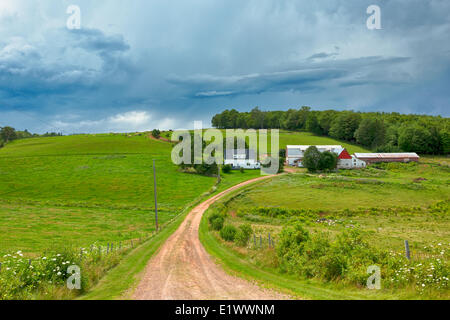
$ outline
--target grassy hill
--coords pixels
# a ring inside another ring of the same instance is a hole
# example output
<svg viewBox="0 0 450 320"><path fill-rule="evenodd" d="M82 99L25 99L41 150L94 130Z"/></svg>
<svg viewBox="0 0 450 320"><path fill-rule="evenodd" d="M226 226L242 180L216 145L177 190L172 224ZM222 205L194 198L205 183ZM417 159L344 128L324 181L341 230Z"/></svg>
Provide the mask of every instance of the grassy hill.
<svg viewBox="0 0 450 320"><path fill-rule="evenodd" d="M158 192L159 223L165 223L181 212L187 205L216 185L216 178L178 172L178 167L171 162L172 145L166 142L149 139L146 135L106 134L38 138L17 140L0 149L0 254L12 251L22 250L26 254L37 255L50 247L59 247L68 245L87 246L95 242L104 244L108 242L135 239L154 231L153 160L156 159ZM243 174L236 172L224 176L217 190L222 190L232 185L259 175L257 171L248 171Z"/></svg>
<svg viewBox="0 0 450 320"><path fill-rule="evenodd" d="M82 135L77 136L42 138L15 141L0 150L0 252L19 249L27 253L38 253L45 248L71 243L75 245L87 245L92 243L135 238L152 231L154 227L153 175L152 160L156 158L160 217L162 224L175 215L191 201L215 185L215 178L180 173L170 159L171 144L151 140L144 136L110 135Z"/></svg>

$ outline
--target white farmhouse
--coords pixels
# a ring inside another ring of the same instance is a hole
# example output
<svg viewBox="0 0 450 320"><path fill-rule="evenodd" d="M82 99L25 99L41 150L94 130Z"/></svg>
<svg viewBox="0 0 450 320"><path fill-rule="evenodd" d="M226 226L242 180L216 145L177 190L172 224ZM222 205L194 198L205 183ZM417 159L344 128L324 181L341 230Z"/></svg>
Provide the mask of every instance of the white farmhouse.
<svg viewBox="0 0 450 320"><path fill-rule="evenodd" d="M247 169L261 169L261 164L257 160L256 154L254 150L248 149L227 149L225 153L225 157L224 164L228 164L232 166L233 169L238 169L242 168Z"/></svg>

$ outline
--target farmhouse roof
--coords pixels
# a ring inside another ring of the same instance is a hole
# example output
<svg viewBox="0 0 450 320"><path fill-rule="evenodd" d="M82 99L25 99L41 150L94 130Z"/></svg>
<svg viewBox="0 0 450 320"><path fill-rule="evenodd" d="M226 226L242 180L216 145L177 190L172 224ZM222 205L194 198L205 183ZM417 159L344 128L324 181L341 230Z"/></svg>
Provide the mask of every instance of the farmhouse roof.
<svg viewBox="0 0 450 320"><path fill-rule="evenodd" d="M297 156L303 156L303 153L312 145L287 145L288 157ZM345 148L343 146L339 145L315 145L316 148L320 151L330 151L335 153L339 155Z"/></svg>

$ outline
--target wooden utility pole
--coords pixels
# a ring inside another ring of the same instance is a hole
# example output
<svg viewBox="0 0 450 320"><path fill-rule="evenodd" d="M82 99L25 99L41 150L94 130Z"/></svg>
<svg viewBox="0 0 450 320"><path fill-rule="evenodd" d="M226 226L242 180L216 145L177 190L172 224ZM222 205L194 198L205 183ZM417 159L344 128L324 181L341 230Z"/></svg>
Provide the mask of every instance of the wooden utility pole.
<svg viewBox="0 0 450 320"><path fill-rule="evenodd" d="M154 184L154 193L155 211L155 216L156 230L157 232L159 227L158 224L158 217L157 200L157 192L156 177L156 173L155 160L153 160L153 166Z"/></svg>

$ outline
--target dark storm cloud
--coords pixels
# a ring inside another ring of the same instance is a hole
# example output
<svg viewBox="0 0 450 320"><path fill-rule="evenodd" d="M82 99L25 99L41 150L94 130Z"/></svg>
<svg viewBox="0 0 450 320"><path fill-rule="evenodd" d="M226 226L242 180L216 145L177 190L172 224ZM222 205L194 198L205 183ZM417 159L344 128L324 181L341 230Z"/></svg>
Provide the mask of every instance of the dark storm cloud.
<svg viewBox="0 0 450 320"><path fill-rule="evenodd" d="M351 108L357 110L397 111L449 115L450 43L450 2L445 0L348 0L326 1L269 0L225 1L175 0L170 2L141 0L130 2L114 0L101 2L79 0L82 17L82 29L69 31L65 27L66 3L53 1L1 0L0 5L0 125L7 124L32 129L19 112L26 112L43 120L34 130L45 130L45 123L57 123L68 131L82 131L126 130L128 125L137 125L141 128L158 123L158 119L167 126L189 126L188 121L199 119L208 121L212 115L226 107L232 106L244 111L257 105L265 109L285 109L302 105L325 108ZM377 4L381 7L382 30L367 30L367 6ZM142 115L148 122L133 121ZM124 127L118 127L119 120L123 120Z"/></svg>
<svg viewBox="0 0 450 320"><path fill-rule="evenodd" d="M398 76L389 80L379 74L380 67L394 69L396 65L407 62L411 59L407 57L393 57L389 58L379 57L366 57L362 58L314 63L304 63L297 69L269 73L226 76L219 76L204 74L182 77L173 75L168 77L168 81L183 88L191 98L212 98L220 96L232 96L255 94L272 91L293 91L326 90L330 87L331 82L339 86L348 86L374 84L381 82L394 84L406 81L404 77ZM319 55L325 58L331 55Z"/></svg>

